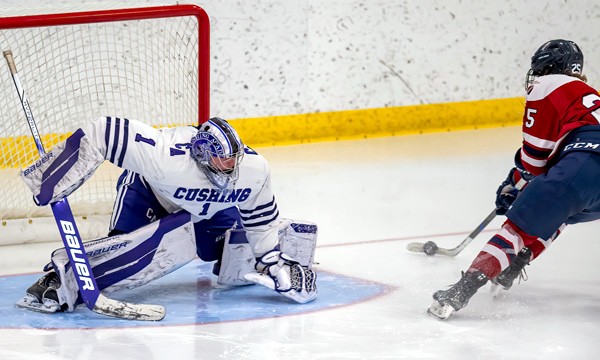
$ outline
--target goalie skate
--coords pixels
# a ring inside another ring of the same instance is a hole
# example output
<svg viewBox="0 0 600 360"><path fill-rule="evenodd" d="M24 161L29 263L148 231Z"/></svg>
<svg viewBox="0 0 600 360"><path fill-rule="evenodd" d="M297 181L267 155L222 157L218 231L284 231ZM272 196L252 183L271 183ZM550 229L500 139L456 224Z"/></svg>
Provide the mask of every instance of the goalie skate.
<svg viewBox="0 0 600 360"><path fill-rule="evenodd" d="M58 303L50 299L43 299L41 303L40 300L34 296L30 294L26 294L22 299L18 300L15 304L16 307L32 311L48 314L52 314L59 311L60 307Z"/></svg>
<svg viewBox="0 0 600 360"><path fill-rule="evenodd" d="M15 303L16 307L38 312L49 314L61 311L63 311L58 301L56 290L61 284L55 272L49 272L28 288L24 297Z"/></svg>

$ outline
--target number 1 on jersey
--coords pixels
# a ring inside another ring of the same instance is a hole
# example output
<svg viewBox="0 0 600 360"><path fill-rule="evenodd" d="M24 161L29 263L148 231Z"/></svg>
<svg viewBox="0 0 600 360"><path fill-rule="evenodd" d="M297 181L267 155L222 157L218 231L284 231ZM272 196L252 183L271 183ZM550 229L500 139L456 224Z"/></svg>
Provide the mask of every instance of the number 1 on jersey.
<svg viewBox="0 0 600 360"><path fill-rule="evenodd" d="M154 140L152 139L143 137L140 133L136 133L135 140L135 142L143 142L148 144L152 146L155 146L156 144Z"/></svg>
<svg viewBox="0 0 600 360"><path fill-rule="evenodd" d="M202 211L197 215L206 215L208 214L208 210L210 206L210 203L205 203L202 208Z"/></svg>

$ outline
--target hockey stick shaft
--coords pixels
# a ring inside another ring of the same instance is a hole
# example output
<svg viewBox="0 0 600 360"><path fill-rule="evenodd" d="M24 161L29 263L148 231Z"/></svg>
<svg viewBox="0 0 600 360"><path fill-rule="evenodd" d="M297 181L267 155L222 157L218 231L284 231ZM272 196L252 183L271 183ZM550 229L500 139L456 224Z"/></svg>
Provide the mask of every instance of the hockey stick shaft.
<svg viewBox="0 0 600 360"><path fill-rule="evenodd" d="M494 208L487 216L460 244L455 247L451 249L439 248L438 247L434 253L452 257L455 256L463 250L474 239L483 231L496 216L496 211ZM425 243L413 242L408 244L407 245L407 249L412 252L418 252L425 253L424 249Z"/></svg>
<svg viewBox="0 0 600 360"><path fill-rule="evenodd" d="M455 256L461 252L465 248L483 231L496 216L496 209L493 209L487 216L459 245L454 248L450 249L445 249L439 248L438 253L449 256Z"/></svg>
<svg viewBox="0 0 600 360"><path fill-rule="evenodd" d="M435 246L435 251L428 255L439 254L452 257L457 255L473 241L489 224L496 216L496 209L493 209L487 216L460 244L455 247L450 249L442 248ZM407 244L407 249L412 252L418 252L425 253L425 243L414 242ZM519 190L519 191L523 189L527 183L527 180L521 179L515 184L515 188Z"/></svg>
<svg viewBox="0 0 600 360"><path fill-rule="evenodd" d="M120 302L106 298L100 292L87 255L68 202L67 197L50 205L78 285L81 296L85 304L90 310L107 315L131 319L148 320L161 320L164 316L164 307L155 305L139 305ZM6 60L28 124L40 156L44 157L46 153L30 106L20 81L11 50L7 50L2 53ZM146 310L150 314L143 314Z"/></svg>

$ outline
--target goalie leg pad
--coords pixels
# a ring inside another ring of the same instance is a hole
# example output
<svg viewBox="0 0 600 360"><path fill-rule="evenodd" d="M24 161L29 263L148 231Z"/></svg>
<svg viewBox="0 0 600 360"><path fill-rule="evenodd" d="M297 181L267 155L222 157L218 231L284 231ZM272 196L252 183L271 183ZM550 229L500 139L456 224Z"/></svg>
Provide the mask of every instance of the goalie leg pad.
<svg viewBox="0 0 600 360"><path fill-rule="evenodd" d="M138 287L172 272L186 264L196 257L195 235L192 221L189 213L183 212L178 212L147 225L131 233L114 236L83 243L100 291L104 290L108 293ZM53 252L52 257L52 264L54 269L60 277L61 286L57 289L59 304L68 306L68 311L73 311L78 303L78 288L73 271L64 247Z"/></svg>
<svg viewBox="0 0 600 360"><path fill-rule="evenodd" d="M284 219L279 226L279 242L281 251L293 258L303 266L310 268L312 267L314 260L318 231L317 225L311 222L286 219Z"/></svg>
<svg viewBox="0 0 600 360"><path fill-rule="evenodd" d="M252 249L245 235L245 230L241 229L233 229L226 232L221 267L219 273L217 282L222 285L246 285L254 283L245 279L244 275L254 271L256 262ZM292 257L303 266L309 269L313 266L317 237L317 225L310 222L286 219L283 219L278 225L279 245L282 252Z"/></svg>
<svg viewBox="0 0 600 360"><path fill-rule="evenodd" d="M217 282L219 284L233 286L247 285L253 284L242 277L247 273L254 271L255 258L251 247L246 238L244 230L238 229L231 229L226 231L225 235L223 251Z"/></svg>

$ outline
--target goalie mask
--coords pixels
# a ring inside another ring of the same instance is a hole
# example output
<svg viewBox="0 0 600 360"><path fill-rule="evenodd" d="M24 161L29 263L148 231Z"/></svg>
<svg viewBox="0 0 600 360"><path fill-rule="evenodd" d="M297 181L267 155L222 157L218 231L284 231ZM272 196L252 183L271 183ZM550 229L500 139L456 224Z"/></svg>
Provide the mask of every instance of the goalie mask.
<svg viewBox="0 0 600 360"><path fill-rule="evenodd" d="M563 74L577 77L585 81L585 77L582 74L584 57L582 52L578 45L572 41L560 39L556 39L547 42L540 47L534 54L531 59L531 68L527 74L525 86L527 90L533 83L537 77L552 74Z"/></svg>
<svg viewBox="0 0 600 360"><path fill-rule="evenodd" d="M198 133L191 139L191 155L198 163L202 171L214 185L221 189L225 189L229 184L234 182L238 179L239 173L238 167L244 155L244 146L235 130L223 119L215 117L200 125Z"/></svg>

